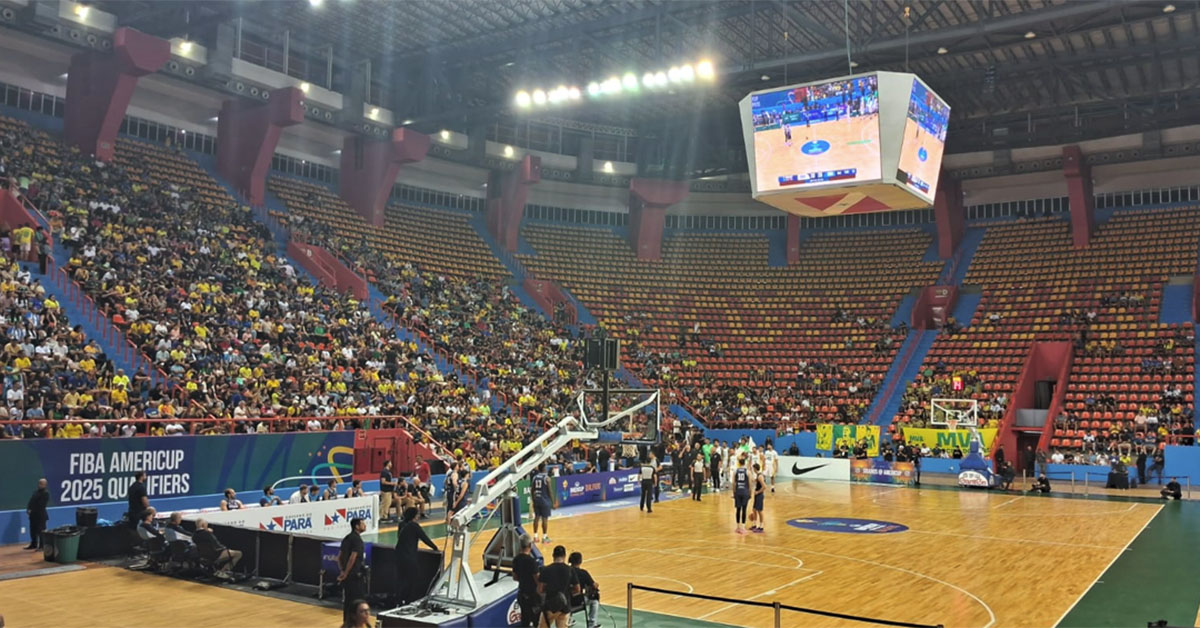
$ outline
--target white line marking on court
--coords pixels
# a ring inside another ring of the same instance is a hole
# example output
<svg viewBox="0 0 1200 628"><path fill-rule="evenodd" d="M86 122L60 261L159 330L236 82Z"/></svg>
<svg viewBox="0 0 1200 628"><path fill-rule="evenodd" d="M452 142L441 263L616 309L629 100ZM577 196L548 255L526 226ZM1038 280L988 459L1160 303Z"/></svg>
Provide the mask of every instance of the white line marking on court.
<svg viewBox="0 0 1200 628"><path fill-rule="evenodd" d="M622 550L588 558L589 561L592 562L624 554L635 550L631 549Z"/></svg>
<svg viewBox="0 0 1200 628"><path fill-rule="evenodd" d="M601 578L626 578L653 579L667 581L682 585L687 587L687 593L695 593L694 587L686 582L668 577L639 574L599 574L594 577Z"/></svg>
<svg viewBox="0 0 1200 628"><path fill-rule="evenodd" d="M1067 542L1045 541L1033 539L1011 538L944 532L909 529L908 532L931 535L961 537L966 538L1006 542L1062 546L1098 549L1110 549L1114 550L1122 548L1115 546L1108 546L1088 544L1080 544Z"/></svg>
<svg viewBox="0 0 1200 628"><path fill-rule="evenodd" d="M1100 579L1125 552L1129 550L1129 546L1139 537L1149 524L1159 513L1162 509L1162 505L1158 505L1155 510L1154 514L1150 516L1136 534L1132 536L1121 551L1117 552L1107 566L1097 575L1092 584L1085 588L1085 589L1052 626L1058 627L1065 618L1077 605L1088 592L1097 584L1101 582ZM1131 509L1139 504L1132 504L1130 508Z"/></svg>
<svg viewBox="0 0 1200 628"><path fill-rule="evenodd" d="M1015 502L1023 498L1023 496L1018 496L1010 499L998 505L993 507L993 509L998 509Z"/></svg>
<svg viewBox="0 0 1200 628"><path fill-rule="evenodd" d="M666 554L674 556L681 556L711 560L721 560L727 562L751 565L759 567L774 567L784 569L803 569L804 562L797 557L776 551L753 548L738 548L738 552L756 552L779 555L797 562L796 566L792 567L771 565L758 562L719 557L707 556L685 553L677 551L683 549L707 549L707 546L684 546L670 549L653 549L635 548L625 551L637 551Z"/></svg>
<svg viewBox="0 0 1200 628"><path fill-rule="evenodd" d="M758 594L747 598L749 600L754 600L764 596L777 594L780 589L787 588L804 581L814 578L824 572L822 571L817 571L812 574L794 580L775 589ZM730 603L713 611L700 616L696 619L702 620L730 609L738 605Z"/></svg>

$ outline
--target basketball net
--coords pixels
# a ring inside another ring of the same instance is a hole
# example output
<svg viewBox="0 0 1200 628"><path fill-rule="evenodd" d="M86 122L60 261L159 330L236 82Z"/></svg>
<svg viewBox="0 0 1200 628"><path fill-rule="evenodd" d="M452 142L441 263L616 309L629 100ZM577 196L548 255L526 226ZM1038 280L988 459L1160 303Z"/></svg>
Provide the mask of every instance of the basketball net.
<svg viewBox="0 0 1200 628"><path fill-rule="evenodd" d="M958 418L949 418L949 416L946 420L946 425L950 431L956 431L959 420Z"/></svg>

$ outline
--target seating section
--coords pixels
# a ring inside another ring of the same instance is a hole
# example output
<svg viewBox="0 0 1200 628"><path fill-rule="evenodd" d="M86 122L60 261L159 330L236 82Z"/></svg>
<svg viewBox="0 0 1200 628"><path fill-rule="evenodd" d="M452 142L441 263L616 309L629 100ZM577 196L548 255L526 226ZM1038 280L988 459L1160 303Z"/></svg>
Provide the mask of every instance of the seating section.
<svg viewBox="0 0 1200 628"><path fill-rule="evenodd" d="M628 243L609 230L528 225L523 234L539 255L520 257L531 273L558 280L593 312L608 331L625 341L625 363L648 384L675 389L698 416L713 425L768 424L779 422L856 421L864 412L904 337L903 330L890 328L890 318L908 290L931 284L942 264L921 262L932 236L920 230L815 234L802 247L800 264L785 268L768 267L768 240L760 236L687 234L666 238L661 262L637 261Z"/></svg>
<svg viewBox="0 0 1200 628"><path fill-rule="evenodd" d="M970 325L960 330L957 320L940 334L925 361L922 372L906 392L904 405L893 426L924 425L931 397L972 397L980 401L985 418L1000 419L1033 340L1061 340L1076 343L1076 355L1066 394L1066 414L1057 422L1053 447L1082 448L1087 440L1102 445L1116 440L1150 444L1166 436L1144 428L1145 421L1138 419L1140 406L1153 405L1156 412L1175 417L1167 431L1190 431L1193 355L1191 325L1158 324L1164 286L1169 277L1195 273L1197 239L1200 235L1200 213L1190 209L1122 211L1100 226L1089 247L1080 251L1072 247L1069 224L1057 217L992 224L976 255L964 283L982 288L982 300ZM1160 404L1163 386L1181 387L1177 403ZM950 386L955 375L967 384L957 393Z"/></svg>
<svg viewBox="0 0 1200 628"><path fill-rule="evenodd" d="M309 239L320 237L327 243L333 243L332 237L336 235L338 248L354 253L354 248L362 249L368 247L377 251L391 261L413 264L425 271L455 276L500 279L509 273L496 259L462 213L391 205L387 207L385 229L379 229L369 225L334 193L325 187L293 178L274 177L269 180L269 189L288 206L288 214L272 213L274 217Z"/></svg>

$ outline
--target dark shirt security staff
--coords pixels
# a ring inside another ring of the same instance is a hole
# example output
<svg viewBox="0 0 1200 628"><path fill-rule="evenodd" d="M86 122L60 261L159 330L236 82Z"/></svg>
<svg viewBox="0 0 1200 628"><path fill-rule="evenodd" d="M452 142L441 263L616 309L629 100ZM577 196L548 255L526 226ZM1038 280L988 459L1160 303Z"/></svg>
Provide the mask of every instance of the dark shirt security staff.
<svg viewBox="0 0 1200 628"><path fill-rule="evenodd" d="M540 566L537 559L532 556L532 548L535 540L527 534L520 538L520 553L514 558L512 568L512 577L518 581L518 590L517 601L520 609L521 617L520 626L528 627L536 625L540 600L537 579L537 573Z"/></svg>
<svg viewBox="0 0 1200 628"><path fill-rule="evenodd" d="M132 527L136 528L139 522L141 513L150 507L147 490L146 491L145 483L147 476L144 471L137 471L135 474L135 482L131 484L127 492L128 511L127 512L128 521Z"/></svg>
<svg viewBox="0 0 1200 628"><path fill-rule="evenodd" d="M361 537L366 528L364 520L360 518L352 518L351 523L351 531L342 541L338 558L340 572L336 580L343 588L343 600L344 626L353 626L355 611L354 602L364 598L366 591L363 566L364 560L364 544Z"/></svg>
<svg viewBox="0 0 1200 628"><path fill-rule="evenodd" d="M398 590L401 603L413 602L424 596L425 592L419 580L414 576L417 572L418 542L422 542L433 551L440 551L428 536L420 524L415 521L419 511L417 507L408 507L403 513L403 520L398 529L395 549Z"/></svg>
<svg viewBox="0 0 1200 628"><path fill-rule="evenodd" d="M38 480L37 487L28 502L26 511L29 519L31 540L26 549L36 550L42 546L42 533L45 529L48 518L47 508L50 496L47 487L47 480L43 478Z"/></svg>

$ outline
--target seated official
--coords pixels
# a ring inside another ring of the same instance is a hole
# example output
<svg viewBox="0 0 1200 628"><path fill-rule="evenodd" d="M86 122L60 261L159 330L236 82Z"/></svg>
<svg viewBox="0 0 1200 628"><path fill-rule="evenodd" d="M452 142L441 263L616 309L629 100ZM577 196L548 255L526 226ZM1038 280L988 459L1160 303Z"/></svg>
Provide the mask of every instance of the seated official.
<svg viewBox="0 0 1200 628"><path fill-rule="evenodd" d="M330 479L325 490L321 492L319 499L322 501L338 499L337 483L336 479Z"/></svg>
<svg viewBox="0 0 1200 628"><path fill-rule="evenodd" d="M396 488L396 494L401 506L401 512L411 508L415 508L421 517L425 518L426 503L416 483L414 478L410 477L405 481L399 482Z"/></svg>
<svg viewBox="0 0 1200 628"><path fill-rule="evenodd" d="M361 486L361 480L352 480L352 485L346 490L345 496L347 499L357 497L363 497L365 494Z"/></svg>
<svg viewBox="0 0 1200 628"><path fill-rule="evenodd" d="M1050 484L1045 474L1041 474L1035 481L1029 490L1032 492L1049 493L1051 490Z"/></svg>
<svg viewBox="0 0 1200 628"><path fill-rule="evenodd" d="M1000 473L1001 481L1001 488L1004 490L1012 490L1012 485L1016 474L1015 469L1012 463L1006 461L1003 466Z"/></svg>
<svg viewBox="0 0 1200 628"><path fill-rule="evenodd" d="M268 486L263 488L263 496L259 502L261 507L265 507L275 505L280 505L284 502L282 499L275 495L273 487Z"/></svg>
<svg viewBox="0 0 1200 628"><path fill-rule="evenodd" d="M599 586L586 570L581 567L583 558L581 552L574 552L569 555L568 563L572 569L580 587L580 592L571 598L571 604L573 608L583 606L585 610L587 628L596 628L600 625L598 621L599 603Z"/></svg>
<svg viewBox="0 0 1200 628"><path fill-rule="evenodd" d="M165 542L165 537L155 524L154 519L156 513L155 509L151 507L146 509L141 512L136 530L138 535L142 540L147 541L157 538L162 538Z"/></svg>
<svg viewBox="0 0 1200 628"><path fill-rule="evenodd" d="M1181 486L1176 477L1172 477L1170 482L1161 489L1160 494L1163 499L1171 499L1180 500L1182 496Z"/></svg>
<svg viewBox="0 0 1200 628"><path fill-rule="evenodd" d="M220 503L220 509L224 511L243 509L244 505L242 501L236 498L236 493L231 487L224 490L224 497Z"/></svg>
<svg viewBox="0 0 1200 628"><path fill-rule="evenodd" d="M170 516L164 532L165 537L168 542L185 541L190 545L194 545L192 535L182 527L182 516L180 512L173 512Z"/></svg>
<svg viewBox="0 0 1200 628"><path fill-rule="evenodd" d="M308 503L310 501L309 496L309 487L305 484L301 484L298 490L289 497L288 504Z"/></svg>
<svg viewBox="0 0 1200 628"><path fill-rule="evenodd" d="M229 570L235 567L242 557L242 551L228 549L217 539L215 535L208 527L207 521L199 518L196 522L196 531L192 538L199 556L207 560L211 560L216 570L227 574Z"/></svg>

